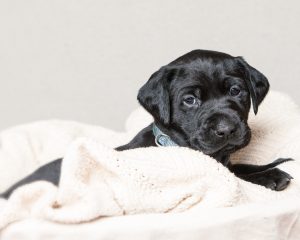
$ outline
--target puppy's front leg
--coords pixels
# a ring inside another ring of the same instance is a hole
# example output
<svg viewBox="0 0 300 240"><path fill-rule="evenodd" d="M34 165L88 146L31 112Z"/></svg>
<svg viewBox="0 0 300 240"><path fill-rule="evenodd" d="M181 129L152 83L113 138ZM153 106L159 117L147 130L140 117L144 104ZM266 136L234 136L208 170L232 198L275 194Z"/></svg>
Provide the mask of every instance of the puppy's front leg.
<svg viewBox="0 0 300 240"><path fill-rule="evenodd" d="M242 179L256 184L264 186L273 190L280 191L285 189L289 184L292 178L289 174L275 167L281 163L294 160L290 158L280 158L269 164L265 165L255 165L241 164L229 165L229 169L237 176Z"/></svg>

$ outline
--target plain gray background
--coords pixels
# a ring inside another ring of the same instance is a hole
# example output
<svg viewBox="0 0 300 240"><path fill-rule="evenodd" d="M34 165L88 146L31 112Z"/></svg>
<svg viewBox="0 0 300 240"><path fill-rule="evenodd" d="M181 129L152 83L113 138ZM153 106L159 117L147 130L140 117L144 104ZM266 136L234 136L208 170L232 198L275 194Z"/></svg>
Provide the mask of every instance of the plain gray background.
<svg viewBox="0 0 300 240"><path fill-rule="evenodd" d="M0 104L1 110L0 129L19 124L38 120L55 118L73 120L100 125L119 130L123 129L125 120L129 113L137 107L136 95L139 88L158 68L190 50L199 48L223 51L235 56L244 56L249 63L261 71L269 78L272 89L280 90L289 94L300 104L299 88L300 64L300 0L251 0L247 1L235 0L218 1L212 0L201 1L197 0L176 1L172 0L100 1L83 0L0 0Z"/></svg>

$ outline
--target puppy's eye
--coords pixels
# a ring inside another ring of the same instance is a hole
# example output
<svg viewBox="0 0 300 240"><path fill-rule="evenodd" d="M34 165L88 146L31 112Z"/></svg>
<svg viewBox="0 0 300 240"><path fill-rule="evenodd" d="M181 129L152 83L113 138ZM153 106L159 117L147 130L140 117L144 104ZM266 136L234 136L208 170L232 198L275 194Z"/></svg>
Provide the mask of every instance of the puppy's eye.
<svg viewBox="0 0 300 240"><path fill-rule="evenodd" d="M233 86L230 88L230 92L229 92L231 96L238 96L239 95L241 91L238 86Z"/></svg>
<svg viewBox="0 0 300 240"><path fill-rule="evenodd" d="M185 105L191 107L189 106L194 106L198 105L198 101L197 100L194 96L190 95L186 95L183 99L183 102Z"/></svg>

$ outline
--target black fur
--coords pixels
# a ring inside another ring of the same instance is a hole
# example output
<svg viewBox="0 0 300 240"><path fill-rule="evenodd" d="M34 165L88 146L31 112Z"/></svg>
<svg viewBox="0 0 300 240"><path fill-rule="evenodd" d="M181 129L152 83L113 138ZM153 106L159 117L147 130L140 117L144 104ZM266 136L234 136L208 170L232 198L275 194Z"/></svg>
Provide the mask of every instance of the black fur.
<svg viewBox="0 0 300 240"><path fill-rule="evenodd" d="M242 57L233 57L227 54L213 51L201 50L195 50L182 56L155 72L141 89L138 94L138 101L153 117L156 125L175 142L180 146L188 147L202 152L213 157L227 167L239 177L250 182L262 185L273 190L283 190L288 186L291 176L275 167L279 164L290 159L280 159L270 164L261 166L237 164L233 166L230 162L230 154L241 148L245 147L250 141L251 133L247 123L251 102L256 115L258 107L265 97L269 89L268 79L261 73L249 65ZM7 198L13 190L24 184L39 180L49 181L57 185L60 177L61 158L40 168L31 175L12 186L1 196ZM142 147L155 146L154 137L152 133L152 124L140 131L132 141L125 145L115 148L120 151Z"/></svg>

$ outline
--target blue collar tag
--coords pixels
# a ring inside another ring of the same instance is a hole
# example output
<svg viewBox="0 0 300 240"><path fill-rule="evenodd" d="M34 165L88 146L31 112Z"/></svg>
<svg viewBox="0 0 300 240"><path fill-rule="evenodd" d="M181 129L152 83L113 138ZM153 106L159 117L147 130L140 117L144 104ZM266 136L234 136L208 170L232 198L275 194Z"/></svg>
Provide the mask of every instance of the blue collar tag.
<svg viewBox="0 0 300 240"><path fill-rule="evenodd" d="M152 128L153 133L155 137L155 141L156 145L160 147L173 146L179 146L173 141L172 141L170 137L162 132L156 125L157 124L153 123Z"/></svg>

